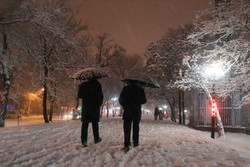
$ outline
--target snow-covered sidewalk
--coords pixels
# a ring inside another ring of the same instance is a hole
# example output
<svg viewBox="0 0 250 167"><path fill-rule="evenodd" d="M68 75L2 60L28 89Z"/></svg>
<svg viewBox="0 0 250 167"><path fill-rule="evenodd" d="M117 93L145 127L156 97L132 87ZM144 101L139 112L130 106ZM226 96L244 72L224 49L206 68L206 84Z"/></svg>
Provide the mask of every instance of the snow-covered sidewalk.
<svg viewBox="0 0 250 167"><path fill-rule="evenodd" d="M140 125L140 145L136 148L131 147L129 153L124 153L121 149L123 145L123 138L122 121L120 117L113 119L102 119L99 127L100 131L100 135L103 139L101 143L94 144L91 125L89 126L88 147L82 149L80 138L81 123L79 120L63 121L59 121L48 124L43 123L16 127L6 127L0 129L0 167L23 166L51 166L66 167L70 166L109 167L119 167L126 166L130 167L141 166L163 167L170 166L224 166L228 167L232 166L246 167L250 167L250 136L244 135L244 143L248 137L249 145L238 147L229 142L237 139L225 140L219 139L213 140L203 132L191 129L187 127L166 120L162 121L143 120ZM238 135L232 137L236 139Z"/></svg>

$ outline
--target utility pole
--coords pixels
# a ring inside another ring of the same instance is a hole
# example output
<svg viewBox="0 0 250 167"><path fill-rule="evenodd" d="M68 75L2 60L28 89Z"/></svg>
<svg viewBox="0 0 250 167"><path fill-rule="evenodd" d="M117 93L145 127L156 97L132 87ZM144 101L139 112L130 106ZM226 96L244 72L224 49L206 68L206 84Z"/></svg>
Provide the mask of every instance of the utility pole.
<svg viewBox="0 0 250 167"><path fill-rule="evenodd" d="M215 136L215 123L216 109L215 93L215 84L213 84L212 93L212 104L211 119L211 138L213 138L214 140Z"/></svg>

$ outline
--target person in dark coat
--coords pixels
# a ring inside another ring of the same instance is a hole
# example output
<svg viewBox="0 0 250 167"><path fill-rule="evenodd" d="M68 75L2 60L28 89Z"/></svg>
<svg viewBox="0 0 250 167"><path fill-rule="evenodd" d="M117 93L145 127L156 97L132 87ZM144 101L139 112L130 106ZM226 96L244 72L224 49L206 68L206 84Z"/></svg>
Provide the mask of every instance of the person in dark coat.
<svg viewBox="0 0 250 167"><path fill-rule="evenodd" d="M98 143L102 140L99 136L99 130L98 123L100 120L100 108L102 104L103 100L103 96L101 84L96 80L89 80L89 81L81 83L80 87L79 85L78 98L82 98L82 115L81 119L82 123L81 138L82 145L87 148L87 141L88 127L90 121L92 124L93 133L94 137L94 143Z"/></svg>
<svg viewBox="0 0 250 167"><path fill-rule="evenodd" d="M124 134L124 148L123 148L125 152L129 151L129 147L131 144L130 140L131 136L131 126L133 122L133 143L134 147L137 147L139 143L139 124L141 120L141 104L145 104L146 102L146 98L144 90L142 87L138 86L138 83L135 81L131 81L133 82L129 82L128 86L125 86L122 91L119 98L119 102L121 106L122 106L124 110L123 117L124 122L123 126Z"/></svg>
<svg viewBox="0 0 250 167"><path fill-rule="evenodd" d="M159 110L158 107L155 107L155 110L154 115L156 121L157 119L159 114Z"/></svg>

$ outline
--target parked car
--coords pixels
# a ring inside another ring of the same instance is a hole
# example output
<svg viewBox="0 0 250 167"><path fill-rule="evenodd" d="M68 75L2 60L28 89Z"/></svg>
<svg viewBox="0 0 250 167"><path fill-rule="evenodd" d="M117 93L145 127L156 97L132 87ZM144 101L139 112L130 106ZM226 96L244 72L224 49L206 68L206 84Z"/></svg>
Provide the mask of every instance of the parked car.
<svg viewBox="0 0 250 167"><path fill-rule="evenodd" d="M18 118L19 115L19 118L22 118L22 114L21 111L17 110L8 110L6 114L6 119L13 119Z"/></svg>

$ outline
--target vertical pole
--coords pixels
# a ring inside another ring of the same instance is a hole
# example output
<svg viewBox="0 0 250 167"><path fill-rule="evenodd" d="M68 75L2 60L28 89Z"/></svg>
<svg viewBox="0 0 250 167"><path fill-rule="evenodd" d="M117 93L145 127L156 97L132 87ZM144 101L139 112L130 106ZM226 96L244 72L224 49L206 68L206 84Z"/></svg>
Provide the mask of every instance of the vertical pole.
<svg viewBox="0 0 250 167"><path fill-rule="evenodd" d="M206 93L204 91L204 124L206 127Z"/></svg>
<svg viewBox="0 0 250 167"><path fill-rule="evenodd" d="M241 121L241 125L243 128L243 112L242 99L242 85L240 88L240 109Z"/></svg>
<svg viewBox="0 0 250 167"><path fill-rule="evenodd" d="M211 116L211 138L213 138L214 140L215 136L215 127L214 129L215 125L215 117L213 116Z"/></svg>
<svg viewBox="0 0 250 167"><path fill-rule="evenodd" d="M199 88L197 88L197 121L199 126L200 124L200 113L199 109L200 105L199 98Z"/></svg>
<svg viewBox="0 0 250 167"><path fill-rule="evenodd" d="M235 127L235 119L234 106L234 92L232 92L232 126Z"/></svg>
<svg viewBox="0 0 250 167"><path fill-rule="evenodd" d="M214 117L211 113L211 138L213 138L214 140L215 136L215 115ZM215 100L215 84L213 84L212 87L212 104ZM212 111L211 112L212 114Z"/></svg>

